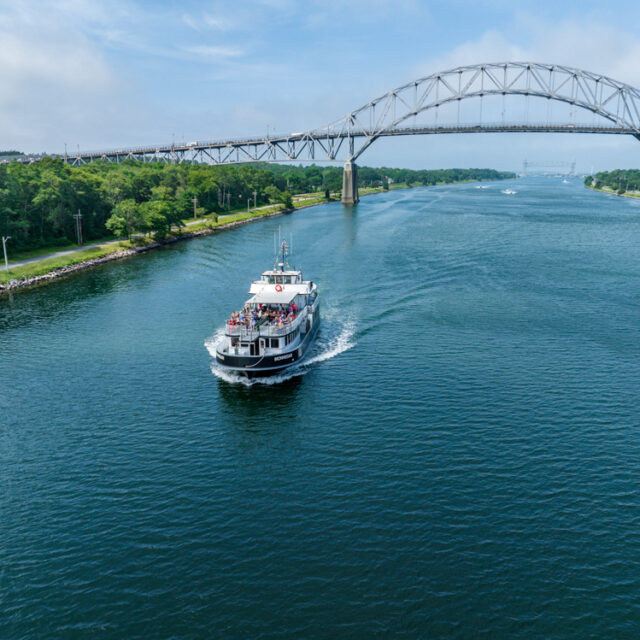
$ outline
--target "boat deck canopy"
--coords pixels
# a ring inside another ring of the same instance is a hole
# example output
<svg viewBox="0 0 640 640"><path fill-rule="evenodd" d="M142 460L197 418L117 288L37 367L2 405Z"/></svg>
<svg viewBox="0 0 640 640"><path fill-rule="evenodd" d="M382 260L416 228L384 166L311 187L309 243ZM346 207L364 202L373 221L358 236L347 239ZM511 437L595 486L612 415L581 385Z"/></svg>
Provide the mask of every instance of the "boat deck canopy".
<svg viewBox="0 0 640 640"><path fill-rule="evenodd" d="M247 302L250 304L281 304L288 305L294 300L299 291L293 289L286 289L280 292L271 289L263 290L257 293Z"/></svg>

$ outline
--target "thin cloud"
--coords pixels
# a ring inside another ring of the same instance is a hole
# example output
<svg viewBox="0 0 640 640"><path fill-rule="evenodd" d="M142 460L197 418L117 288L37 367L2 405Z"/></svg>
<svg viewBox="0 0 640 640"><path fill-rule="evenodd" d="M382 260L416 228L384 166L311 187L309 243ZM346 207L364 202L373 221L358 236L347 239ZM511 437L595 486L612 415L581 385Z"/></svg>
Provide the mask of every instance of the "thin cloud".
<svg viewBox="0 0 640 640"><path fill-rule="evenodd" d="M198 32L209 31L232 31L236 26L232 21L226 18L206 13L204 13L198 17L188 14L184 14L182 17L182 21L190 28Z"/></svg>
<svg viewBox="0 0 640 640"><path fill-rule="evenodd" d="M550 23L527 14L520 14L513 25L503 31L493 29L485 32L479 37L464 43L444 54L426 61L414 68L415 77L463 65L485 62L527 61L567 65L602 74L636 86L640 85L640 68L637 63L640 58L640 38L634 33L609 26L588 18Z"/></svg>
<svg viewBox="0 0 640 640"><path fill-rule="evenodd" d="M200 58L205 58L214 61L221 59L236 58L241 57L246 54L243 50L235 47L202 45L192 46L185 49L186 52Z"/></svg>

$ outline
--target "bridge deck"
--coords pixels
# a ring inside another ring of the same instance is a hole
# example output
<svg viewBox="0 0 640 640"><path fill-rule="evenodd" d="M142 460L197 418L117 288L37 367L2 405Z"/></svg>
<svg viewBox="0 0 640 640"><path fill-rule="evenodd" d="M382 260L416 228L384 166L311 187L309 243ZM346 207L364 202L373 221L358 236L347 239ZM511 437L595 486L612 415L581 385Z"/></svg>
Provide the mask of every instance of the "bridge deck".
<svg viewBox="0 0 640 640"><path fill-rule="evenodd" d="M316 131L289 134L207 141L195 141L187 144L151 145L105 150L87 151L69 155L53 154L49 157L60 158L71 164L77 165L98 160L119 161L129 159L176 162L199 161L217 164L227 164L263 161L271 162L302 161L337 161L337 154L345 141L350 139L371 137L370 133L360 130L344 133ZM444 124L435 126L416 126L398 127L375 133L375 137L388 137L412 135L432 135L474 133L581 133L617 135L638 135L635 130L616 126L599 126L587 124L563 124L493 123L489 124ZM39 160L44 156L24 156L1 162L5 163L15 161L23 163L31 163ZM321 152L316 158L316 148Z"/></svg>

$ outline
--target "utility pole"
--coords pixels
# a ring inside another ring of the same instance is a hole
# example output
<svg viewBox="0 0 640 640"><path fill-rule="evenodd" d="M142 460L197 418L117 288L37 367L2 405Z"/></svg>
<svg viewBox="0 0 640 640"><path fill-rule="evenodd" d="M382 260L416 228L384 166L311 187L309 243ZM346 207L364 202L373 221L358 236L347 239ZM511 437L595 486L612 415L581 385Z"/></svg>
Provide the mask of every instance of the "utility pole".
<svg viewBox="0 0 640 640"><path fill-rule="evenodd" d="M227 210L230 210L231 206L230 199L231 201L231 196L230 192L227 192Z"/></svg>
<svg viewBox="0 0 640 640"><path fill-rule="evenodd" d="M253 191L254 201L254 209L257 208L257 191L255 190Z"/></svg>
<svg viewBox="0 0 640 640"><path fill-rule="evenodd" d="M197 198L195 195L192 200L194 209L194 219L197 219Z"/></svg>
<svg viewBox="0 0 640 640"><path fill-rule="evenodd" d="M247 198L247 212L251 211L250 210L250 206L251 198L249 198L251 197Z"/></svg>
<svg viewBox="0 0 640 640"><path fill-rule="evenodd" d="M79 208L78 211L73 217L74 217L76 221L76 226L77 240L78 246L81 246L83 242L82 237L82 215Z"/></svg>
<svg viewBox="0 0 640 640"><path fill-rule="evenodd" d="M9 270L8 260L7 256L6 243L10 238L11 240L11 236L2 236L2 240L4 256L5 266L7 273Z"/></svg>

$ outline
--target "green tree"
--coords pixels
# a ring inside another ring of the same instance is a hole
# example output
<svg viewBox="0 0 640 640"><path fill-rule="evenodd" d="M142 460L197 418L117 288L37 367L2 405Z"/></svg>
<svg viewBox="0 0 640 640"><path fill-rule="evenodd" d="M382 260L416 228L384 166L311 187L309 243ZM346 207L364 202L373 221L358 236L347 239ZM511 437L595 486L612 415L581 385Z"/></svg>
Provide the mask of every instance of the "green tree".
<svg viewBox="0 0 640 640"><path fill-rule="evenodd" d="M145 226L145 221L138 204L132 199L127 199L117 204L114 208L113 213L107 221L105 225L113 234L119 237L125 236L129 239L134 231L142 231Z"/></svg>
<svg viewBox="0 0 640 640"><path fill-rule="evenodd" d="M281 201L286 209L293 209L294 205L291 193L288 191L286 191L282 193L281 197Z"/></svg>
<svg viewBox="0 0 640 640"><path fill-rule="evenodd" d="M271 185L265 188L265 193L271 203L277 203L282 202L282 192L275 185Z"/></svg>
<svg viewBox="0 0 640 640"><path fill-rule="evenodd" d="M170 232L173 226L183 227L184 225L180 217L174 204L163 200L152 200L142 204L140 207L141 214L144 222L144 230L148 232L154 232L157 239L164 239Z"/></svg>

